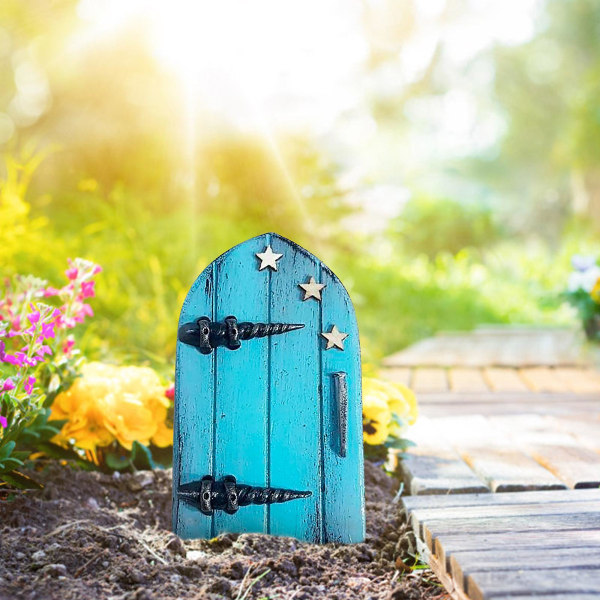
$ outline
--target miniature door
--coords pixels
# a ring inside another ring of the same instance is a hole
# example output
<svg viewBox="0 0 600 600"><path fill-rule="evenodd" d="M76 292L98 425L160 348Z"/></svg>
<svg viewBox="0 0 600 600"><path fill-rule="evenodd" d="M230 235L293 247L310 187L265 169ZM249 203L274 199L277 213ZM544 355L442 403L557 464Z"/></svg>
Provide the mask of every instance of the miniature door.
<svg viewBox="0 0 600 600"><path fill-rule="evenodd" d="M179 321L176 370L173 487L173 530L183 538L211 538L223 532L256 532L290 536L306 541L354 543L365 539L360 354L358 330L352 303L340 280L312 254L277 234L264 234L236 246L211 263L196 280L184 302Z"/></svg>

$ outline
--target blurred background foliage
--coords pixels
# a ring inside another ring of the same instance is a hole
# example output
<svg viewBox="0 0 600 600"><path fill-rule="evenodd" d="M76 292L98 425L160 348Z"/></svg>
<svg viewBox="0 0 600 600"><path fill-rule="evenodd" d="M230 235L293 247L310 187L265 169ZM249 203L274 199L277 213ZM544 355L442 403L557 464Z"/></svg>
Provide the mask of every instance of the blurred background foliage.
<svg viewBox="0 0 600 600"><path fill-rule="evenodd" d="M261 0L250 9L236 0L218 6L204 1L4 0L0 5L0 142L4 158L0 180L0 273L29 272L56 281L68 257L82 256L102 265L94 318L83 334L82 347L91 357L147 362L168 373L174 357L176 321L183 298L197 275L216 256L249 237L272 230L291 238L324 259L346 284L356 305L366 356L371 361L442 329L469 329L481 323L576 323L574 314L557 300L574 252L597 252L600 223L600 4L594 0L435 0L306 1L295 6Z"/></svg>

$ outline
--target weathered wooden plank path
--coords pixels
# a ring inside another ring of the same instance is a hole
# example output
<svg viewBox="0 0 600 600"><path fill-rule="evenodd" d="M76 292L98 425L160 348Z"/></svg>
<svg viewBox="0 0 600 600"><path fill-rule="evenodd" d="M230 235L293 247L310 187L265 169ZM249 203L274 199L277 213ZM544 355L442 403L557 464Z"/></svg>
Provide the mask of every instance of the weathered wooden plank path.
<svg viewBox="0 0 600 600"><path fill-rule="evenodd" d="M434 337L387 359L383 376L411 385L418 393L421 416L408 435L416 444L401 465L408 495L402 499L403 508L415 531L420 551L454 598L475 600L494 599L551 598L555 600L600 598L600 374L592 368L577 346L577 335L564 329L520 330L483 329L472 334Z"/></svg>

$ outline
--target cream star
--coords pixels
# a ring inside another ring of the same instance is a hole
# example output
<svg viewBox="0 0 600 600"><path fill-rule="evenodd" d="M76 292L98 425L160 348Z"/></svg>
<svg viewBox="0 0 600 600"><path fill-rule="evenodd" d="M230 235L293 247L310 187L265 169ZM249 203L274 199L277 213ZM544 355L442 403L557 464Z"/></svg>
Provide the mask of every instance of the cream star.
<svg viewBox="0 0 600 600"><path fill-rule="evenodd" d="M281 258L283 254L274 253L270 245L269 244L263 253L256 253L256 256L261 260L261 264L258 270L262 270L268 267L272 268L273 270L277 271L277 266L276 261Z"/></svg>
<svg viewBox="0 0 600 600"><path fill-rule="evenodd" d="M317 283L314 277L310 277L309 283L301 283L297 284L305 291L304 301L312 297L320 301L321 299L321 290L326 286L325 284Z"/></svg>
<svg viewBox="0 0 600 600"><path fill-rule="evenodd" d="M327 341L326 350L336 347L342 350L344 350L343 342L349 335L340 331L339 330L336 325L334 325L329 333L323 331L321 334Z"/></svg>

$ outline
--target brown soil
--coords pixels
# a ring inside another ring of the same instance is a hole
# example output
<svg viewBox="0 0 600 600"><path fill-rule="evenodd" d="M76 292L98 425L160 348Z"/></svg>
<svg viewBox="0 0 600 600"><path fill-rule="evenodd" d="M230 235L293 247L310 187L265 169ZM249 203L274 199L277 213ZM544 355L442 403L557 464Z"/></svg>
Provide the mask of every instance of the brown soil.
<svg viewBox="0 0 600 600"><path fill-rule="evenodd" d="M429 570L408 570L410 538L397 514L397 505L393 501L397 482L368 462L366 468L367 536L365 543L348 546L330 544L318 546L287 538L250 534L220 536L212 540L183 541L170 532L171 475L169 471L142 472L118 476L77 471L52 463L35 476L46 485L41 492L11 494L0 501L0 599L74 599L151 600L180 598L191 599L303 599L321 598L345 600L350 598L430 600L448 598Z"/></svg>

